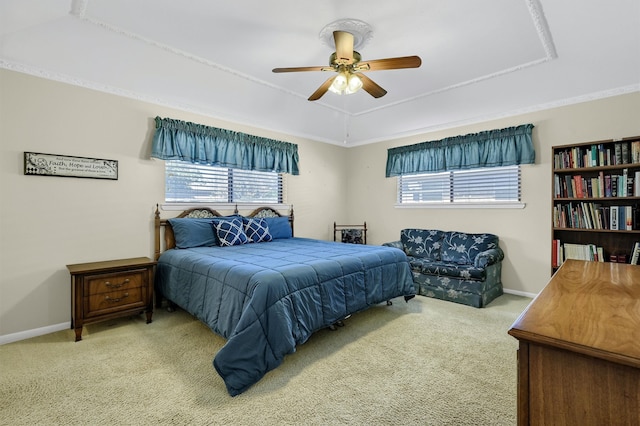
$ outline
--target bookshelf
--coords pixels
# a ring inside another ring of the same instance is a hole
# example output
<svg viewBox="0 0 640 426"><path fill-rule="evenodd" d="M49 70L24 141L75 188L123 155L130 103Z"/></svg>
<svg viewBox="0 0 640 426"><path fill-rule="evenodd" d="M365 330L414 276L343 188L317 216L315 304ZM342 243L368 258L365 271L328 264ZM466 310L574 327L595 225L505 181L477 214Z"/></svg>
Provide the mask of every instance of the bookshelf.
<svg viewBox="0 0 640 426"><path fill-rule="evenodd" d="M634 259L634 251L640 250L636 243L640 241L640 136L626 138L589 142L552 147L552 267L554 271L568 258L599 261L629 263Z"/></svg>

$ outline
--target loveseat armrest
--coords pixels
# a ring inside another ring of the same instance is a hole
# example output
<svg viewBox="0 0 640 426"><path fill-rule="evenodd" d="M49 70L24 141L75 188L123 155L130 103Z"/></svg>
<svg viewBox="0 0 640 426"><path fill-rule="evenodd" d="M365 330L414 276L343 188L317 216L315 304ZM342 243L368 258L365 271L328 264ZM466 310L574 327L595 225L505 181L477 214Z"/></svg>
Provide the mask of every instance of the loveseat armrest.
<svg viewBox="0 0 640 426"><path fill-rule="evenodd" d="M474 267L479 268L485 268L490 265L494 264L503 260L504 258L504 253L501 248L497 247L482 252L477 255L474 261Z"/></svg>
<svg viewBox="0 0 640 426"><path fill-rule="evenodd" d="M403 246L402 241L398 240L399 241L387 242L382 244L382 246L385 246L397 248L404 251L404 247Z"/></svg>

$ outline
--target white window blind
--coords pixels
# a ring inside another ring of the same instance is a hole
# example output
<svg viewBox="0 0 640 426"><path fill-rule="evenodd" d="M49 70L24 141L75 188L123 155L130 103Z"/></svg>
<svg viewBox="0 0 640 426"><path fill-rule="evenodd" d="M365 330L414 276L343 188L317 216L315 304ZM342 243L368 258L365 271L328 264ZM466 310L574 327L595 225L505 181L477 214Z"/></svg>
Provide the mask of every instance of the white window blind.
<svg viewBox="0 0 640 426"><path fill-rule="evenodd" d="M466 204L519 203L521 198L520 166L497 167L467 170L457 170L453 171L399 176L398 181L398 204L434 204Z"/></svg>
<svg viewBox="0 0 640 426"><path fill-rule="evenodd" d="M282 175L274 172L260 172L196 164L181 161L167 160L165 164L165 201L169 203L187 203L191 202L206 203L236 203L243 202L282 203L284 190Z"/></svg>

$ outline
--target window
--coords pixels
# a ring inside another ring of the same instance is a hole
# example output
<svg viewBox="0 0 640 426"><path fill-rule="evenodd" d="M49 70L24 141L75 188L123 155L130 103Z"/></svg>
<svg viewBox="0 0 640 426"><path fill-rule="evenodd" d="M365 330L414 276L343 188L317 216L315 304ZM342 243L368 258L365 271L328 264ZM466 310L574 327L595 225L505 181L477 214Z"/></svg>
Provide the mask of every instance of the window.
<svg viewBox="0 0 640 426"><path fill-rule="evenodd" d="M497 167L408 175L402 175L398 177L398 204L403 205L455 205L520 203L521 192L520 177L520 165Z"/></svg>
<svg viewBox="0 0 640 426"><path fill-rule="evenodd" d="M165 165L165 201L169 203L187 203L191 202L206 203L240 203L244 202L283 203L283 183L282 174L273 172L262 172L195 164L188 162L172 160L166 160Z"/></svg>

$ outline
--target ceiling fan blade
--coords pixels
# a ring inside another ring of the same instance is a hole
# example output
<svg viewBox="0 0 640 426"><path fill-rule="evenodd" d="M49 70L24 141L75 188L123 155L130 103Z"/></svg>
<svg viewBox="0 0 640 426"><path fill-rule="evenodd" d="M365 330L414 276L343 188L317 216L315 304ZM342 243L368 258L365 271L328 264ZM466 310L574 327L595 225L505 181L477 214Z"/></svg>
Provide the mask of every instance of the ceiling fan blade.
<svg viewBox="0 0 640 426"><path fill-rule="evenodd" d="M336 49L336 59L339 63L348 64L353 63L353 57L354 37L351 33L343 31L334 31L333 33Z"/></svg>
<svg viewBox="0 0 640 426"><path fill-rule="evenodd" d="M422 62L420 56L407 56L405 57L401 57L381 59L366 61L358 64L356 68L363 71L368 71L387 70L409 68L419 68Z"/></svg>
<svg viewBox="0 0 640 426"><path fill-rule="evenodd" d="M278 68L274 68L271 72L278 73L292 72L313 71L334 71L334 68L325 66L311 66L309 67L300 67Z"/></svg>
<svg viewBox="0 0 640 426"><path fill-rule="evenodd" d="M308 99L310 101L314 101L319 99L326 93L333 82L337 75L330 78L323 83Z"/></svg>
<svg viewBox="0 0 640 426"><path fill-rule="evenodd" d="M361 80L363 84L362 89L366 91L375 98L379 98L385 95L387 91L365 75L361 73L356 74Z"/></svg>

